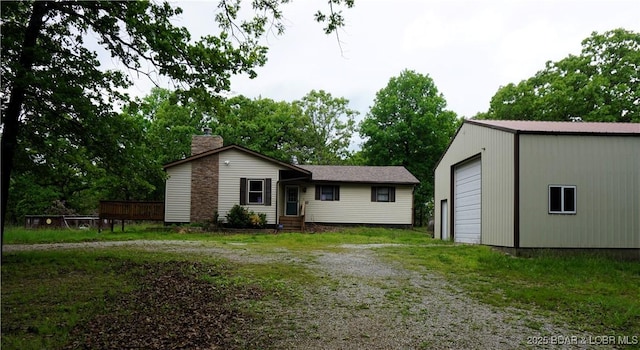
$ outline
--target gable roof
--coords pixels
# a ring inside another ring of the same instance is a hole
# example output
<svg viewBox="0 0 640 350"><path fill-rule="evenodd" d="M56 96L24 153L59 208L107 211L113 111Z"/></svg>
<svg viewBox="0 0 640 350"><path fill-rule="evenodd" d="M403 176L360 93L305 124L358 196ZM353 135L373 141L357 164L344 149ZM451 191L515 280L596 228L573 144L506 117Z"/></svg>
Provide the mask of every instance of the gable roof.
<svg viewBox="0 0 640 350"><path fill-rule="evenodd" d="M640 123L616 123L594 122L570 122L548 121L510 120L465 120L466 123L487 127L509 132L518 133L541 134L578 134L586 135L590 134L599 135L640 135Z"/></svg>
<svg viewBox="0 0 640 350"><path fill-rule="evenodd" d="M395 184L418 184L420 181L403 166L337 166L315 165L300 165L297 167L311 172L311 180L322 182L337 182Z"/></svg>
<svg viewBox="0 0 640 350"><path fill-rule="evenodd" d="M310 175L308 171L292 165L267 156L237 145L230 145L218 148L191 156L183 159L166 164L163 167L165 170L172 167L182 164L205 157L232 149L240 151L265 160L289 169L298 171Z"/></svg>
<svg viewBox="0 0 640 350"><path fill-rule="evenodd" d="M296 166L275 159L237 145L230 145L201 153L176 161L163 165L164 170L172 167L232 149L240 151L265 160L289 169L297 171L310 176L312 181L329 182L373 183L400 184L419 184L419 180L413 175L403 166L337 166L315 165L300 165Z"/></svg>

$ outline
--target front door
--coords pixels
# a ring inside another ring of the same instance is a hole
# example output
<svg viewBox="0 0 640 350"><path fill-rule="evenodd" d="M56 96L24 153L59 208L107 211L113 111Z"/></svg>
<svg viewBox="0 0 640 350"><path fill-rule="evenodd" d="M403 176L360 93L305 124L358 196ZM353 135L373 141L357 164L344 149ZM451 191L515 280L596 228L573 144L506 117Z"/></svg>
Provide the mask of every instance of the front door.
<svg viewBox="0 0 640 350"><path fill-rule="evenodd" d="M285 214L287 216L298 216L299 191L297 186L286 186L285 189L285 199L286 197Z"/></svg>

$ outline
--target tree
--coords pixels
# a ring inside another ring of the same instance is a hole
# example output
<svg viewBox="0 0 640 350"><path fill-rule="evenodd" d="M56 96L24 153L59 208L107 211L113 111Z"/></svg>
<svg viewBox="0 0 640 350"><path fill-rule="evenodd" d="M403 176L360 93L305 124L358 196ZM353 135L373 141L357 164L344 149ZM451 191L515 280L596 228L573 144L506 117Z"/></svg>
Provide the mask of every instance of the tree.
<svg viewBox="0 0 640 350"><path fill-rule="evenodd" d="M577 56L571 55L557 62L547 62L546 67L534 76L517 84L512 83L500 88L491 100L488 112L479 114L476 118L485 119L511 119L532 120L626 122L640 122L640 34L622 29L617 29L600 34L596 32L582 42L582 53Z"/></svg>
<svg viewBox="0 0 640 350"><path fill-rule="evenodd" d="M253 1L255 16L245 21L238 20L241 0L221 0L216 18L222 30L217 34L193 40L185 28L174 26L170 20L182 11L166 2L158 3L147 1L126 2L104 1L86 2L50 1L0 2L2 54L2 127L0 179L1 195L1 228L3 237L10 180L16 153L30 143L18 137L32 135L31 141L38 138L61 142L71 148L83 149L85 162L80 163L107 169L101 165L114 159L129 157L121 131L108 126L121 124L115 106L126 101L128 97L120 92L131 84L125 72L102 70L93 45L84 41L92 37L116 60L131 71L151 77L158 75L170 78L187 93L181 96L197 98L229 89L230 75L245 73L255 77L254 68L265 63L267 49L258 44L258 40L270 27L282 31L280 7L289 0ZM326 24L325 31L332 32L344 23L341 11L334 11L334 5L353 6L353 0L331 0L329 14L317 13L315 19ZM27 160L37 163L47 158L43 148L31 147ZM152 73L143 69L145 61L156 69Z"/></svg>
<svg viewBox="0 0 640 350"><path fill-rule="evenodd" d="M304 133L307 122L301 109L294 104L282 101L277 102L270 99L259 98L253 100L243 96L236 96L225 101L224 108L218 111L211 125L212 130L223 137L225 144L237 144L282 161L289 162L295 157L299 162L305 162L309 155L303 151L309 146L309 139Z"/></svg>
<svg viewBox="0 0 640 350"><path fill-rule="evenodd" d="M423 75L406 69L397 77L392 77L386 87L377 92L374 104L360 126L360 134L365 140L362 149L363 156L369 165L399 165L404 166L421 181L415 193L415 206L422 206L433 197L433 176L436 164L445 150L460 121L454 112L446 110L446 101L443 95L439 93L432 79L427 75Z"/></svg>
<svg viewBox="0 0 640 350"><path fill-rule="evenodd" d="M338 164L343 163L350 155L349 148L352 134L355 130L355 116L359 113L348 108L349 101L344 98L335 98L329 93L322 90L318 91L312 90L299 101L293 103L301 108L307 120L306 124L307 128L304 132L306 137L308 137L311 144L306 151L310 156L310 163L323 165Z"/></svg>

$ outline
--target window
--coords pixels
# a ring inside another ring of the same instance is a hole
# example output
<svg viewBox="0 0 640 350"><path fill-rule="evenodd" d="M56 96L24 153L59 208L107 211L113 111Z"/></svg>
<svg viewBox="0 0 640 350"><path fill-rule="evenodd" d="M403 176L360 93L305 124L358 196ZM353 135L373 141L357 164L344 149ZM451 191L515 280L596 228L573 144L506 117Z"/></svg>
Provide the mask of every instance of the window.
<svg viewBox="0 0 640 350"><path fill-rule="evenodd" d="M371 202L395 202L395 187L381 186L373 186L371 189Z"/></svg>
<svg viewBox="0 0 640 350"><path fill-rule="evenodd" d="M339 186L317 185L316 188L315 199L323 201L340 201Z"/></svg>
<svg viewBox="0 0 640 350"><path fill-rule="evenodd" d="M264 184L263 180L248 180L248 189L249 187L248 196L248 204L263 204L263 184Z"/></svg>
<svg viewBox="0 0 640 350"><path fill-rule="evenodd" d="M558 185L549 185L549 214L576 214L576 186Z"/></svg>
<svg viewBox="0 0 640 350"><path fill-rule="evenodd" d="M271 198L272 192L271 190L272 182L270 178L260 179L254 179L240 178L240 196L239 201L240 205L260 205L271 206Z"/></svg>

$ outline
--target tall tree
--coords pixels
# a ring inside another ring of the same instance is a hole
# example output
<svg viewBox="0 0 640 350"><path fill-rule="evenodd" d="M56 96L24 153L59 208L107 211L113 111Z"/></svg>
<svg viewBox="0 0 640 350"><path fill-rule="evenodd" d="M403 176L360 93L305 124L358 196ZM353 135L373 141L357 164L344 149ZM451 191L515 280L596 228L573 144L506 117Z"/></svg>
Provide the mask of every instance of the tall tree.
<svg viewBox="0 0 640 350"><path fill-rule="evenodd" d="M274 26L280 33L284 28L279 21L282 17L281 6L290 0L252 1L255 16L245 21L239 20L241 0L220 0L216 18L222 30L218 34L192 40L187 29L173 25L171 19L182 11L166 2L158 3L147 1L124 2L104 1L85 2L49 1L0 2L2 56L2 85L0 95L3 101L0 179L1 195L1 228L3 237L11 173L21 135L30 135L35 139L61 140L72 148L84 148L87 164L95 165L126 154L119 131L109 127L117 122L120 115L114 111L114 105L128 99L120 91L131 84L125 72L101 70L94 44L84 42L87 37L96 38L98 44L125 67L142 75L168 77L190 92L187 96L202 96L228 89L231 74L246 73L255 77L254 67L261 65L266 61L266 48L258 44L258 38ZM316 20L325 23L325 31L332 32L344 23L341 11L334 11L334 5L353 6L353 0L331 0L328 14L317 12ZM42 149L31 147L28 161L37 162L46 157ZM145 61L156 69L151 73L142 69Z"/></svg>
<svg viewBox="0 0 640 350"><path fill-rule="evenodd" d="M225 108L217 113L211 126L214 132L222 136L226 145L231 143L240 145L285 162L290 162L294 157L301 162L305 162L309 156L304 151L310 143L309 138L303 133L307 126L307 122L300 108L294 104L282 101L277 102L270 99L259 98L253 100L243 96L236 96L225 101Z"/></svg>
<svg viewBox="0 0 640 350"><path fill-rule="evenodd" d="M299 101L295 101L294 104L298 105L302 110L307 120L307 128L304 132L311 142L311 145L307 152L310 156L310 162L314 164L328 165L344 163L346 159L350 156L349 148L352 135L355 130L355 116L359 113L348 108L349 101L344 98L335 98L329 93L322 90L318 91L312 90Z"/></svg>
<svg viewBox="0 0 640 350"><path fill-rule="evenodd" d="M512 83L500 88L491 100L488 112L479 114L476 118L487 119L508 119L570 121L640 122L640 34L622 29L617 29L600 34L596 32L583 41L581 54L577 56L571 55L557 62L547 62L546 67L534 76L517 84Z"/></svg>
<svg viewBox="0 0 640 350"><path fill-rule="evenodd" d="M446 100L436 87L434 81L427 75L423 75L410 70L405 70L397 77L392 77L386 87L377 92L374 104L360 126L360 134L365 140L362 149L362 155L369 165L403 165L421 181L415 194L415 206L422 206L433 197L433 174L437 162L445 150L459 123L455 113L446 109Z"/></svg>

